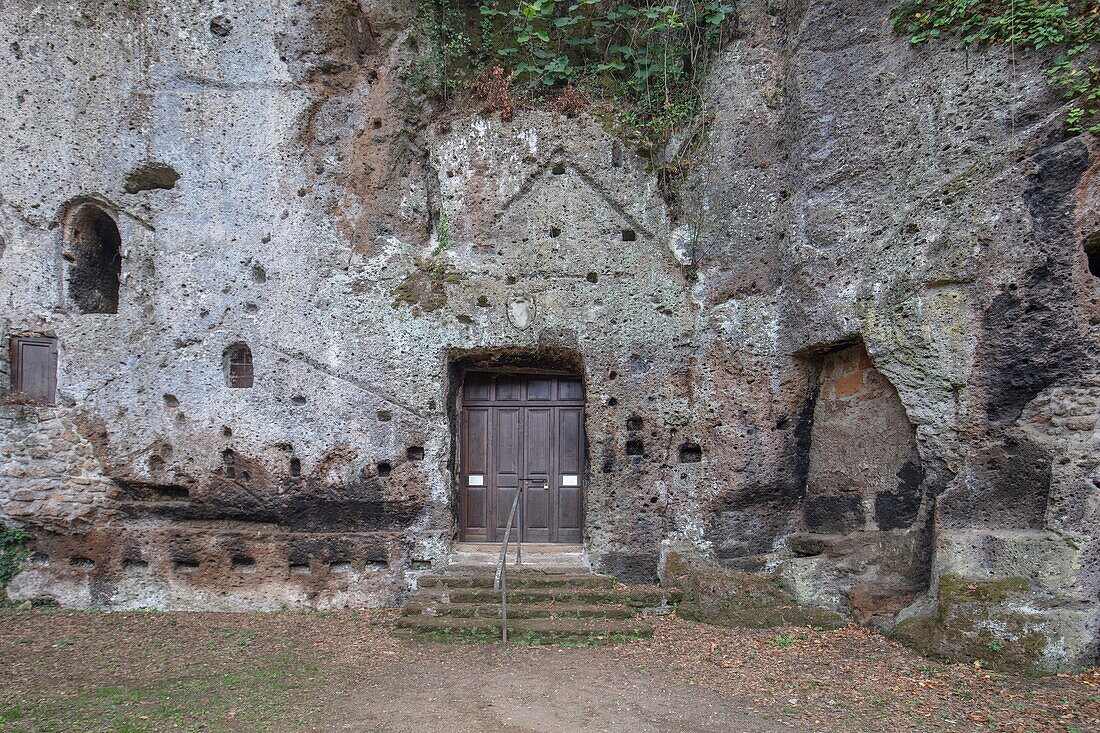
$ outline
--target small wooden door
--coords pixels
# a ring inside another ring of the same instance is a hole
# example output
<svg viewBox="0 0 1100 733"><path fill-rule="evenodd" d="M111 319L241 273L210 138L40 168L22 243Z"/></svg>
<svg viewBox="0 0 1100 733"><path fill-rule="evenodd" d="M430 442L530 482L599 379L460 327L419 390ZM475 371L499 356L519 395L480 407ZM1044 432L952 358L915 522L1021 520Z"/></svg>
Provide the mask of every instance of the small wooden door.
<svg viewBox="0 0 1100 733"><path fill-rule="evenodd" d="M460 426L460 534L463 541L501 542L517 489L523 486L523 498L512 526L523 526L523 542L580 543L582 531L582 502L585 473L583 388L579 379L562 376L470 373L465 378Z"/></svg>

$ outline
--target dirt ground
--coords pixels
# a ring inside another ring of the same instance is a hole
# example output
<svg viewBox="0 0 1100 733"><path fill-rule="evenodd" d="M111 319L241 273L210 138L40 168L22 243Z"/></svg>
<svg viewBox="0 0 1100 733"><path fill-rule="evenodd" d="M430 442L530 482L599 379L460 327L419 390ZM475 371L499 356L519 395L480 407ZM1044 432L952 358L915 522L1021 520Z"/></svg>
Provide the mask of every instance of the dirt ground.
<svg viewBox="0 0 1100 733"><path fill-rule="evenodd" d="M1100 731L1100 674L1096 672L1036 679L992 673L972 665L935 664L860 628L821 633L805 629L750 631L711 627L672 618L661 622L653 639L608 647L575 648L429 644L396 639L390 632L394 612L238 614L2 612L0 623L0 731L77 733L167 731L254 732L349 731L369 733L627 731L635 732L910 731L1053 731L1081 733Z"/></svg>

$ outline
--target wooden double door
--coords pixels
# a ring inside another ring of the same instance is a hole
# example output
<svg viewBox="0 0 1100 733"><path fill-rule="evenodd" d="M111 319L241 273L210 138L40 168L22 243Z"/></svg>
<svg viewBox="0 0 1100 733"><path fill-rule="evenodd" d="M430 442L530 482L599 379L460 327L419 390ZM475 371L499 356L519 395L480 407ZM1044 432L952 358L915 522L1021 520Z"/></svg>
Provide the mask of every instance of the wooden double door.
<svg viewBox="0 0 1100 733"><path fill-rule="evenodd" d="M464 379L460 425L459 479L460 483L460 538L466 542L502 542L516 492L522 487L521 503L517 510L512 538L516 540L521 524L523 542L562 543L581 543L583 489L585 478L584 404L583 385L578 378L535 374L503 374L471 372Z"/></svg>

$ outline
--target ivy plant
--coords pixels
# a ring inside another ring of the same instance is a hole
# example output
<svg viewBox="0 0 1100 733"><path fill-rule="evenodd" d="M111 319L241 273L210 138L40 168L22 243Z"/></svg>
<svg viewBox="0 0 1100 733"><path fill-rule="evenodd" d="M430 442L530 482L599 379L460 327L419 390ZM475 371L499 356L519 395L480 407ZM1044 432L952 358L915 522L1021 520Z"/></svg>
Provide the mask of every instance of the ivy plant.
<svg viewBox="0 0 1100 733"><path fill-rule="evenodd" d="M1100 46L1100 5L1094 0L903 0L893 8L891 19L896 30L908 36L912 43L917 44L945 35L960 36L965 43L1000 43L1031 49L1054 48L1056 54L1046 73L1050 83L1072 102L1067 118L1069 129L1074 132L1100 133L1100 62L1097 51Z"/></svg>
<svg viewBox="0 0 1100 733"><path fill-rule="evenodd" d="M716 52L737 21L733 4L719 0L653 0L633 2L618 0L484 0L458 5L456 0L422 0L422 17L427 25L423 33L434 48L435 69L426 76L443 77L445 85L473 87L478 76L495 67L504 68L509 82L530 99L546 98L567 89L583 89L588 99L613 103L620 122L655 143L694 117L698 109L698 85Z"/></svg>
<svg viewBox="0 0 1100 733"><path fill-rule="evenodd" d="M8 583L22 568L23 561L29 554L26 544L32 539L30 535L17 528L10 528L0 525L0 602L4 601L5 597L4 593Z"/></svg>

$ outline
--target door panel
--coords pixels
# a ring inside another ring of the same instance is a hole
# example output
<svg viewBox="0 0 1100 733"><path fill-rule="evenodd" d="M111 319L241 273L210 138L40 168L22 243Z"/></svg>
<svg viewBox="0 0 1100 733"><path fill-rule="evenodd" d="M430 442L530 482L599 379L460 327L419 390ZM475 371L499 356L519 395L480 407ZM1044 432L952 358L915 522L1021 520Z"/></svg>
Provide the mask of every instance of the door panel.
<svg viewBox="0 0 1100 733"><path fill-rule="evenodd" d="M552 408L525 408L525 473L524 524L524 539L533 542L549 542L551 534L552 488L548 485L552 470L553 447L552 442Z"/></svg>
<svg viewBox="0 0 1100 733"><path fill-rule="evenodd" d="M579 379L542 376L467 374L464 390L460 468L460 529L463 540L501 542L516 492L523 484L523 498L514 524L514 540L522 523L524 542L581 542L583 521L583 489L585 474L583 391ZM483 479L485 486L474 485Z"/></svg>
<svg viewBox="0 0 1100 733"><path fill-rule="evenodd" d="M563 407L558 409L557 460L557 470L553 478L558 485L557 498L557 525L559 542L581 542L581 516L582 486L584 478L583 455L583 408L571 408Z"/></svg>
<svg viewBox="0 0 1100 733"><path fill-rule="evenodd" d="M488 510L489 422L491 414L491 408L469 408L463 412L464 457L465 463L464 470L459 474L462 485L460 496L463 502L460 514L465 528L465 534L472 540L488 540ZM471 476L475 477L472 486Z"/></svg>
<svg viewBox="0 0 1100 733"><path fill-rule="evenodd" d="M516 493L519 489L522 472L521 440L522 436L522 408L492 408L494 430L491 436L491 449L494 456L494 470L490 476L490 507L495 521L493 534L494 538L502 538Z"/></svg>

